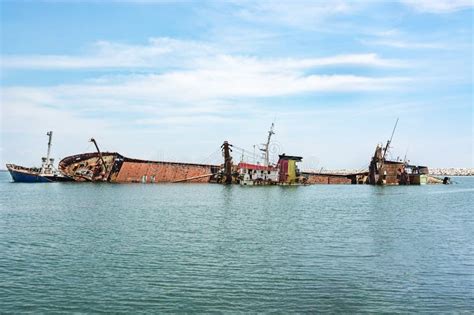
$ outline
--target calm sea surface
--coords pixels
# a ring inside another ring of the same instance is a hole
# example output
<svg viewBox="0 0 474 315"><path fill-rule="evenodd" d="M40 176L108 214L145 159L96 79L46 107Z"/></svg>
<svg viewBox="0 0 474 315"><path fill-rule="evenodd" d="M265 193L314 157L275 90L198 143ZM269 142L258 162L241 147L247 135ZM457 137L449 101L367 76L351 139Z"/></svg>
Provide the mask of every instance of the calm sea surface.
<svg viewBox="0 0 474 315"><path fill-rule="evenodd" d="M346 186L269 187L247 187L198 184L173 184L151 185L54 183L50 184L29 184L11 183L9 173L0 173L0 312L149 312L323 312L474 312L474 178L456 178L456 185L396 187Z"/></svg>

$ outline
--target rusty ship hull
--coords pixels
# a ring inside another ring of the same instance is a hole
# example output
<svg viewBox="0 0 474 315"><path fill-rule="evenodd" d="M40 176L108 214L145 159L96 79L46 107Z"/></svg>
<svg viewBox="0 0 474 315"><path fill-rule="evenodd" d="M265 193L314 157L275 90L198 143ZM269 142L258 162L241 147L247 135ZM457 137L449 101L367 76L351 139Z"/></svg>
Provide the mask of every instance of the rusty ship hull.
<svg viewBox="0 0 474 315"><path fill-rule="evenodd" d="M95 152L79 154L67 157L61 160L59 164L59 169L63 174L80 182L99 182L122 183L165 183L182 182L205 183L214 181L219 169L219 165L155 161L135 159L126 157L116 152L107 152L101 153Z"/></svg>

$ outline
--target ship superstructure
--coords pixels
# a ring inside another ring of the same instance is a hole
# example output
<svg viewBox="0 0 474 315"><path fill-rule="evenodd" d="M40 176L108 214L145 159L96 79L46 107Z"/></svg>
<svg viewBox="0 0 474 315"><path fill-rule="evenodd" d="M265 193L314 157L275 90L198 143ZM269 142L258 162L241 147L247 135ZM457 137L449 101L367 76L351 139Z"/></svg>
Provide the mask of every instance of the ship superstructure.
<svg viewBox="0 0 474 315"><path fill-rule="evenodd" d="M267 140L259 148L262 154L260 159L256 156L255 151L253 154L248 150L243 149L231 144L226 140L222 146L222 151L225 162L220 173L222 178L225 178L219 182L230 184L235 183L246 186L275 185L297 185L306 183L303 177L302 177L296 164L302 161L302 157L296 156L289 156L285 154L280 155L277 163L270 162L270 148L272 136L275 134L273 122L268 132ZM231 154L232 149L240 153L241 161L237 164L233 166Z"/></svg>
<svg viewBox="0 0 474 315"><path fill-rule="evenodd" d="M52 136L54 132L50 131L46 134L48 137L48 144L46 157L42 157L42 162L41 167L25 167L13 164L7 164L6 166L12 177L13 181L18 182L42 182L65 181L71 181L72 179L67 176L65 176L54 167L54 160L51 156Z"/></svg>
<svg viewBox="0 0 474 315"><path fill-rule="evenodd" d="M397 119L390 138L384 147L382 145L378 144L369 165L369 172L367 180L367 183L373 185L421 185L429 183L440 183L444 180L429 175L429 170L427 166L410 165L405 156L404 160L399 159L393 160L389 160L387 157L395 132L399 120Z"/></svg>

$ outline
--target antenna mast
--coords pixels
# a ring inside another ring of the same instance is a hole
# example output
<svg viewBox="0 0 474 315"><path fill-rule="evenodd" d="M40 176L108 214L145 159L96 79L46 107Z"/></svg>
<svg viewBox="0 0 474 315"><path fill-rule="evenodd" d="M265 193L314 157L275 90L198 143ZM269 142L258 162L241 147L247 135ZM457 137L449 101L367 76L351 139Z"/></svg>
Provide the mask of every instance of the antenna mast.
<svg viewBox="0 0 474 315"><path fill-rule="evenodd" d="M391 140L388 140L385 148L384 151L382 159L384 159L388 149L389 149L389 147L391 143L397 126L399 119L398 117L397 119L393 129L390 139Z"/></svg>
<svg viewBox="0 0 474 315"><path fill-rule="evenodd" d="M269 131L268 132L268 136L267 141L264 145L263 143L263 149L259 149L264 152L264 162L267 167L269 164L269 147L272 135L275 134L274 129L274 124L273 122Z"/></svg>
<svg viewBox="0 0 474 315"><path fill-rule="evenodd" d="M50 156L52 141L52 136L53 132L52 131L48 131L46 135L49 137L48 140L48 146L47 153L46 157L44 157L42 158L42 162L41 173L46 173L48 169L48 173L49 173L52 167L53 162Z"/></svg>
<svg viewBox="0 0 474 315"><path fill-rule="evenodd" d="M50 131L45 134L49 137L48 142L48 146L47 155L46 157L47 159L48 164L50 160L50 154L52 142L52 137L53 133L54 132Z"/></svg>

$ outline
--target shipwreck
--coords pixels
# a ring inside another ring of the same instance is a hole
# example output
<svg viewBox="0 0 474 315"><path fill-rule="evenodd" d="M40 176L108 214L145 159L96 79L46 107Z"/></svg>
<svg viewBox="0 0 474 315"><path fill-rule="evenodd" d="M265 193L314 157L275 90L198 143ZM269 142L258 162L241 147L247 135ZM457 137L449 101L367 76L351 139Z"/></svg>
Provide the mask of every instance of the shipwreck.
<svg viewBox="0 0 474 315"><path fill-rule="evenodd" d="M295 155L279 154L276 162L271 161L270 156L271 137L275 134L273 122L265 142L258 146L259 154L256 154L256 145L253 152L240 148L226 140L221 146L223 162L219 164L206 164L143 160L126 157L117 152L102 152L94 138L89 140L94 144L96 151L68 156L60 161L57 170L53 166L53 160L50 155L52 132L48 132L49 139L47 156L42 159L43 163L41 168L27 168L11 164L6 164L14 181L46 182L55 181L124 183L208 183L237 184L245 186L335 184L405 185L420 185L434 183L449 183L449 178L440 179L430 175L428 167L410 164L407 160L389 160L387 156L398 122L398 118L391 135L385 146L377 145L367 169L348 174L301 171L298 163L302 162L303 157ZM232 154L237 154L236 163Z"/></svg>
<svg viewBox="0 0 474 315"><path fill-rule="evenodd" d="M429 170L427 166L413 165L409 164L405 157L403 160L398 159L394 160L387 159L387 154L389 151L398 122L398 119L397 119L390 138L384 147L377 145L373 156L370 162L368 176L366 182L372 185L419 185L437 183L449 184L449 178L440 179L429 174Z"/></svg>
<svg viewBox="0 0 474 315"><path fill-rule="evenodd" d="M136 183L195 182L205 183L213 181L219 170L219 165L199 164L144 160L128 158L116 152L101 152L96 141L93 137L90 141L95 145L97 152L79 154L67 157L63 159L59 162L59 170L67 176L72 178L76 181L85 182Z"/></svg>
<svg viewBox="0 0 474 315"><path fill-rule="evenodd" d="M102 152L94 138L90 139L96 148L96 152L78 154L64 158L59 163L59 169L61 173L77 182L141 183L178 183L182 182L203 183L239 184L247 186L262 185L297 185L306 184L306 179L302 176L297 164L303 157L280 154L277 164L271 163L269 159L269 149L271 138L274 133L272 125L266 142L261 149L263 156L263 162L251 163L242 161L237 164L233 164L231 155L232 149L236 147L225 141L221 147L224 160L222 164L203 164L157 161L134 159L126 157L116 152Z"/></svg>

